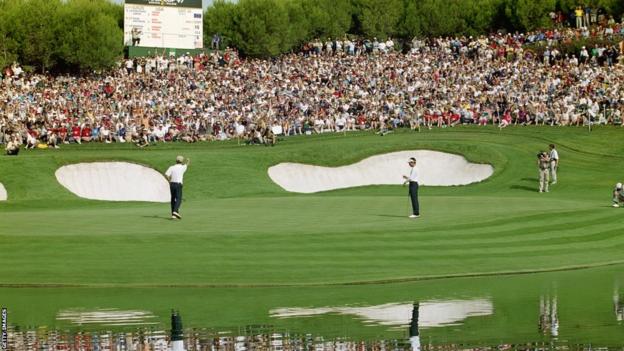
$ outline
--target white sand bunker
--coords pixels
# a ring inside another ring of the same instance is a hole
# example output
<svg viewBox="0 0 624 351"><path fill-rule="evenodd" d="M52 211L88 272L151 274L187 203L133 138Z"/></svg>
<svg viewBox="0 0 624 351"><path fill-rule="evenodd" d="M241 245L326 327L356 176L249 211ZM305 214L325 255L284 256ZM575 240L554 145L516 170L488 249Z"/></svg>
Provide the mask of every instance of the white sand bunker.
<svg viewBox="0 0 624 351"><path fill-rule="evenodd" d="M410 323L412 317L413 303L389 303L383 305L355 307L331 307L309 308L278 308L270 311L270 316L278 318L307 317L328 314L353 315L359 317L367 324L400 327ZM433 327L457 325L469 317L492 315L493 311L493 303L487 299L473 299L467 300L427 301L419 302L419 327Z"/></svg>
<svg viewBox="0 0 624 351"><path fill-rule="evenodd" d="M8 199L8 195L6 190L2 183L0 183L0 201L6 201Z"/></svg>
<svg viewBox="0 0 624 351"><path fill-rule="evenodd" d="M464 185L482 181L491 176L494 170L491 165L470 163L462 156L441 152L425 150L395 152L373 156L351 165L339 167L325 167L292 163L282 163L269 168L268 173L270 178L277 184L287 191L302 193L312 193L337 189L371 185L392 185L403 184L402 175L409 175L409 169L407 162L410 157L415 157L417 161L417 168L420 185L447 186Z"/></svg>
<svg viewBox="0 0 624 351"><path fill-rule="evenodd" d="M95 162L93 163L84 163L65 166L58 169L55 174L60 184L79 197L96 200L123 201L170 202L169 186L165 177L154 169L127 162Z"/></svg>

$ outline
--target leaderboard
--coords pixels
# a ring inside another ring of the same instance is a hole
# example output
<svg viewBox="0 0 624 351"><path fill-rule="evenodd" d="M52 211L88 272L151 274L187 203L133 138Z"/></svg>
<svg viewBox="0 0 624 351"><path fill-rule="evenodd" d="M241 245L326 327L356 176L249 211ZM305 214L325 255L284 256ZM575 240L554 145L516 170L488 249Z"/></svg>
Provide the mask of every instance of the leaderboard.
<svg viewBox="0 0 624 351"><path fill-rule="evenodd" d="M203 47L203 23L202 0L125 0L124 9L124 44L130 46L194 49Z"/></svg>

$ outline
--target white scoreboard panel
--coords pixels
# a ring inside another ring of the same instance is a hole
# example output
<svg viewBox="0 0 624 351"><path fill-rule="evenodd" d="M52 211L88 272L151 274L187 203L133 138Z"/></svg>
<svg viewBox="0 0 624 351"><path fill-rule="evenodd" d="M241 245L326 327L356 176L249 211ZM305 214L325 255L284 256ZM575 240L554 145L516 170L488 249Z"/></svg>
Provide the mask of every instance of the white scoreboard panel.
<svg viewBox="0 0 624 351"><path fill-rule="evenodd" d="M203 13L201 8L165 5L164 0L161 4L137 4L126 1L124 8L124 43L128 46L132 45L132 33L133 29L140 39L136 46L147 47L176 48L191 49L203 48ZM139 2L135 0L131 2Z"/></svg>

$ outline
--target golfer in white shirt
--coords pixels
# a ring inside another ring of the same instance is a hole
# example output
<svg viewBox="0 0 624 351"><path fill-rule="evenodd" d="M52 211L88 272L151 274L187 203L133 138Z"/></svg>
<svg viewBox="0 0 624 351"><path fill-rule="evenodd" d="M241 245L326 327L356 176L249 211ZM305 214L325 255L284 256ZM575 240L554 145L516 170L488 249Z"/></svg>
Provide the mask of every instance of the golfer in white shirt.
<svg viewBox="0 0 624 351"><path fill-rule="evenodd" d="M181 219L181 215L179 214L179 210L181 203L182 199L183 179L184 173L186 172L187 168L190 163L190 159L187 157L186 162L182 156L176 156L176 164L168 168L165 174L168 180L169 180L171 196L171 207L172 219Z"/></svg>
<svg viewBox="0 0 624 351"><path fill-rule="evenodd" d="M557 182L557 172L559 161L559 156L554 144L550 144L549 146L550 150L549 156L550 160L550 173L552 184L556 184Z"/></svg>
<svg viewBox="0 0 624 351"><path fill-rule="evenodd" d="M409 184L409 195L411 200L412 208L412 213L408 218L416 218L420 217L419 209L418 192L419 185L418 182L418 177L416 167L416 159L413 157L409 159L410 171L409 176L403 175L404 184Z"/></svg>

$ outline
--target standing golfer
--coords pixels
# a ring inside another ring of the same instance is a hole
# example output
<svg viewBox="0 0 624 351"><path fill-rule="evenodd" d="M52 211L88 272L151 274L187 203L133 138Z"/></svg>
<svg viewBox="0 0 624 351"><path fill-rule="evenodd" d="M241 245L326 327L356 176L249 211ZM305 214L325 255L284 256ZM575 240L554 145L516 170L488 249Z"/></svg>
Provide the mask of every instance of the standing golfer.
<svg viewBox="0 0 624 351"><path fill-rule="evenodd" d="M548 186L549 184L549 176L550 158L548 153L541 151L537 156L538 158L537 163L539 171L539 193L545 192L549 192Z"/></svg>
<svg viewBox="0 0 624 351"><path fill-rule="evenodd" d="M409 176L404 175L404 184L409 184L409 195L411 200L412 208L412 213L408 218L416 218L420 217L419 211L418 192L419 187L416 166L416 159L412 157L409 159L410 171Z"/></svg>
<svg viewBox="0 0 624 351"><path fill-rule="evenodd" d="M187 169L187 167L190 163L190 159L188 157L185 161L183 156L176 156L176 164L168 168L165 174L168 180L169 180L171 196L171 207L172 219L181 219L181 215L179 213L179 209L181 204L182 198L183 180L183 176Z"/></svg>
<svg viewBox="0 0 624 351"><path fill-rule="evenodd" d="M557 182L557 173L559 162L559 156L554 144L550 144L549 146L550 152L549 151L550 163L550 170L551 184L556 184Z"/></svg>
<svg viewBox="0 0 624 351"><path fill-rule="evenodd" d="M619 207L624 205L624 191L622 183L618 182L616 185L612 195L613 195L612 199L613 203L612 206L615 207Z"/></svg>

